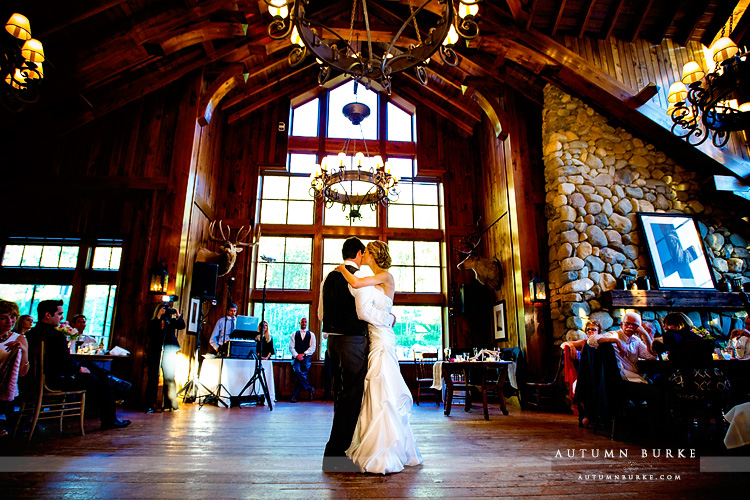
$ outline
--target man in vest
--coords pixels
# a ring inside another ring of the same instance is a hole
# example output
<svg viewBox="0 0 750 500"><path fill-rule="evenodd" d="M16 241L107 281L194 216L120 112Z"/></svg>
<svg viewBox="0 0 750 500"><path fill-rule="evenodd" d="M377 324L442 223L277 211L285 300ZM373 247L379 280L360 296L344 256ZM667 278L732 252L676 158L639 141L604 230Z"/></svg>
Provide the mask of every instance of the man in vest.
<svg viewBox="0 0 750 500"><path fill-rule="evenodd" d="M316 339L314 334L307 330L307 319L303 317L300 321L300 330L292 332L289 347L292 357L292 367L297 379L296 387L290 402L296 403L299 393L303 390L307 390L309 394L309 400L313 400L315 389L308 381L308 376L311 363L311 357L316 349Z"/></svg>

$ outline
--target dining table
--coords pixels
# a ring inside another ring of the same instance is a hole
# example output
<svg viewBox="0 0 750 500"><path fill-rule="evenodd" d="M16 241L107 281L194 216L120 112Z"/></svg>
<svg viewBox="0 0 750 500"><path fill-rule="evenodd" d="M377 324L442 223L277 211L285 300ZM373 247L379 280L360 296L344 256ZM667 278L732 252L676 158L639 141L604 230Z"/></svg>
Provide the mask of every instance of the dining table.
<svg viewBox="0 0 750 500"><path fill-rule="evenodd" d="M441 370L446 389L444 412L445 416L450 416L454 389L458 385L467 391L465 399L465 412L471 411L471 399L470 392L472 387L482 393L484 419L489 421L489 416L487 400L487 390L495 388L498 395L501 410L504 416L509 414L502 388L508 377L509 368L513 361L446 361L441 363ZM457 383L456 376L462 377L463 381Z"/></svg>

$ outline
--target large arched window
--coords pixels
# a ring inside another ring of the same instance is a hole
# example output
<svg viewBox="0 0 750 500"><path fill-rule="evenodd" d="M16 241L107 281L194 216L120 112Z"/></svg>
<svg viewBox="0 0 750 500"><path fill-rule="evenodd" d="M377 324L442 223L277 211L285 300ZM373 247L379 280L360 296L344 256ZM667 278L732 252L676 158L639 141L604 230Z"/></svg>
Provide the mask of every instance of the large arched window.
<svg viewBox="0 0 750 500"><path fill-rule="evenodd" d="M444 328L445 276L443 192L440 180L420 177L416 159L417 155L416 110L409 102L383 95L359 86L355 97L353 81L328 90L320 90L293 100L290 113L290 131L286 170L261 173L258 192L258 218L263 226L263 234L255 258L255 287L251 294L250 313L260 317L264 288L267 296L264 316L269 322L277 351L287 357L290 334L297 329L300 316L311 318L310 329L319 335L321 325L316 311L320 284L328 272L341 262L341 245L347 236L357 236L365 242L380 239L389 243L393 260L392 272L397 284L394 313L399 317L395 328L400 359L412 359L414 351L441 351ZM392 172L400 178L398 199L387 207L361 207L362 219L348 219L349 211L337 204L332 207L314 201L310 194L310 174L325 156L339 154L347 137L361 140L361 132L342 115L343 106L356 100L365 103L371 108L371 115L361 123L370 156L378 154L388 161ZM275 259L271 263L260 256Z"/></svg>

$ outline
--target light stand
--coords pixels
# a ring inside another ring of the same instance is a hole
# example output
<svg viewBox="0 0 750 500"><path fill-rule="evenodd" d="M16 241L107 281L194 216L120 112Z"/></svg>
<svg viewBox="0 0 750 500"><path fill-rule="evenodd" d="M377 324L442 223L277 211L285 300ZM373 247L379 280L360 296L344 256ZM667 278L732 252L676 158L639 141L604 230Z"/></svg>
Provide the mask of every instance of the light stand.
<svg viewBox="0 0 750 500"><path fill-rule="evenodd" d="M199 378L200 370L200 366L198 362L200 350L200 339L203 323L204 325L203 303L203 299L199 297L198 315L196 341L196 347L189 360L189 373L191 377L180 390L177 394L178 398L181 394L183 397L183 403L191 403L200 398L204 398L207 396L197 396L199 387L209 394L214 394L201 383ZM192 368L194 360L198 364L198 368L194 373Z"/></svg>
<svg viewBox="0 0 750 500"><path fill-rule="evenodd" d="M269 410L273 411L273 405L269 393L264 368L262 364L262 352L258 353L256 347L256 354L251 353L251 358L254 358L256 362L253 376L249 380L237 396L230 398L230 401L235 400L238 405L244 391L254 384L257 380L260 382L266 401L268 401ZM264 325L264 319L267 285L267 277L268 263L273 262L277 262L275 258L265 256L261 254L260 258L265 262L262 309L260 325ZM261 340L257 345L262 344L262 337ZM261 336L264 334L261 331Z"/></svg>

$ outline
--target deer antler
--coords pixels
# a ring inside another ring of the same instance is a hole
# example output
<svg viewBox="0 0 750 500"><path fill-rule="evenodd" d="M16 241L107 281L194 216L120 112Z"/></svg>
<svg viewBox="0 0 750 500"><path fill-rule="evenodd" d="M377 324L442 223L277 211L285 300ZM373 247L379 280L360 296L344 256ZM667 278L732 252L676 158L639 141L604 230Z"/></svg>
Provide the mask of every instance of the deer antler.
<svg viewBox="0 0 750 500"><path fill-rule="evenodd" d="M245 226L242 226L238 232L236 240L236 245L241 246L253 246L257 244L259 238L260 232L260 225L258 225L257 236L254 237L252 242L242 241L247 240L254 231L252 226L247 228L247 232L243 235L242 232Z"/></svg>
<svg viewBox="0 0 750 500"><path fill-rule="evenodd" d="M257 234L252 227L249 227L246 234L243 237L242 232L243 226L238 233L237 242L236 244L239 246L254 246L258 243L261 233L261 227L258 223L257 228ZM247 242L241 241L248 238L251 233L255 233L252 242Z"/></svg>
<svg viewBox="0 0 750 500"><path fill-rule="evenodd" d="M471 237L466 237L464 240L464 244L465 244L472 247L467 251L463 250L457 250L459 254L464 254L471 255L476 249L481 242L482 238L481 235L476 242L472 242Z"/></svg>
<svg viewBox="0 0 750 500"><path fill-rule="evenodd" d="M223 242L225 240L217 238L214 233L215 233L215 229L216 221L212 221L209 226L209 239L213 241ZM222 235L223 237L223 232Z"/></svg>

